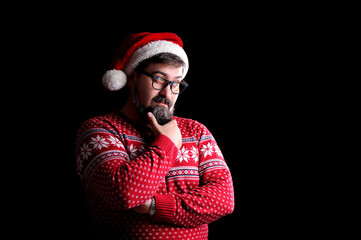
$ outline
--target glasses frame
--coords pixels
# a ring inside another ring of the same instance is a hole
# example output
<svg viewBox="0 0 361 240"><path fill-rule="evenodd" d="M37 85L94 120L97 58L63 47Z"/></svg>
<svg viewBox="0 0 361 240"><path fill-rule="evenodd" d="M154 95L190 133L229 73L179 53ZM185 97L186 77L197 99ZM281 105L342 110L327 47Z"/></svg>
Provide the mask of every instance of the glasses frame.
<svg viewBox="0 0 361 240"><path fill-rule="evenodd" d="M162 90L166 88L170 85L171 92L174 94L181 94L188 86L188 84L183 80L179 81L181 82L175 81L171 81L165 78L160 76L156 76L147 72L144 70L143 69L142 73L152 78L152 87L157 90ZM160 78L168 82L164 87L160 89L155 87L154 88L154 83L157 78ZM184 87L179 93L175 93L173 90L173 85L174 83L178 83L184 86Z"/></svg>

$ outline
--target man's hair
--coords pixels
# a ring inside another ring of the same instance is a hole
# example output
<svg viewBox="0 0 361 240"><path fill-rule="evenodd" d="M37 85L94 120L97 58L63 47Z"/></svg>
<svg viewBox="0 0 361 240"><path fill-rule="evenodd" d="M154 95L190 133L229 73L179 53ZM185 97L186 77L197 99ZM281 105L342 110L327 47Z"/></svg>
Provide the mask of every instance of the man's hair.
<svg viewBox="0 0 361 240"><path fill-rule="evenodd" d="M171 65L171 66L180 67L185 65L184 61L181 58L174 54L170 53L159 53L150 58L147 59L139 63L139 64L135 69L134 71L138 73L140 73L146 69L149 65L151 63L165 63Z"/></svg>

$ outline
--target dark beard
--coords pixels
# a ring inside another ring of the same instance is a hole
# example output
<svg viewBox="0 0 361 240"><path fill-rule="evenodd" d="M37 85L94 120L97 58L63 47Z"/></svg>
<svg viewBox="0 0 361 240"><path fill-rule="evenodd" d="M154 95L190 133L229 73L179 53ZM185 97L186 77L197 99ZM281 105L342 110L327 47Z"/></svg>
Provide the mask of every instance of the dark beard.
<svg viewBox="0 0 361 240"><path fill-rule="evenodd" d="M152 112L156 119L158 123L158 124L163 125L167 123L172 120L174 109L170 110L173 104L170 100L166 98L161 96L157 96L152 99L151 101L151 105L147 107L146 107L140 102L137 91L136 91L134 95L134 98L135 106L143 121L148 122L147 114L148 112ZM168 110L167 108L156 105L155 103L159 103L160 102L164 103L168 105Z"/></svg>

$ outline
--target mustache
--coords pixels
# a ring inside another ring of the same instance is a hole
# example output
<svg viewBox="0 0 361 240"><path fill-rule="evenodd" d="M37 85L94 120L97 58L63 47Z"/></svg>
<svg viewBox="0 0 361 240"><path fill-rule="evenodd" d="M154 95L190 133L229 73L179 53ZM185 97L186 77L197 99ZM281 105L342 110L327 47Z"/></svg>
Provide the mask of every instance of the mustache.
<svg viewBox="0 0 361 240"><path fill-rule="evenodd" d="M170 108L171 108L173 104L172 101L162 96L157 96L153 98L152 101L153 102L159 103L163 103L167 105L169 109Z"/></svg>

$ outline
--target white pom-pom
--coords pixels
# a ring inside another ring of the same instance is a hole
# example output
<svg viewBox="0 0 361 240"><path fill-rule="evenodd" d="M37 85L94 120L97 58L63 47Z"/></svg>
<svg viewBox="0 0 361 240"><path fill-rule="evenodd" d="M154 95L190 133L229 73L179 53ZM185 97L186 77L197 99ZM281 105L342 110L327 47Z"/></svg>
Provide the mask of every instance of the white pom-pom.
<svg viewBox="0 0 361 240"><path fill-rule="evenodd" d="M123 71L119 70L108 70L103 76L102 80L103 84L107 89L111 91L115 91L119 90L125 86L127 82L127 77Z"/></svg>

